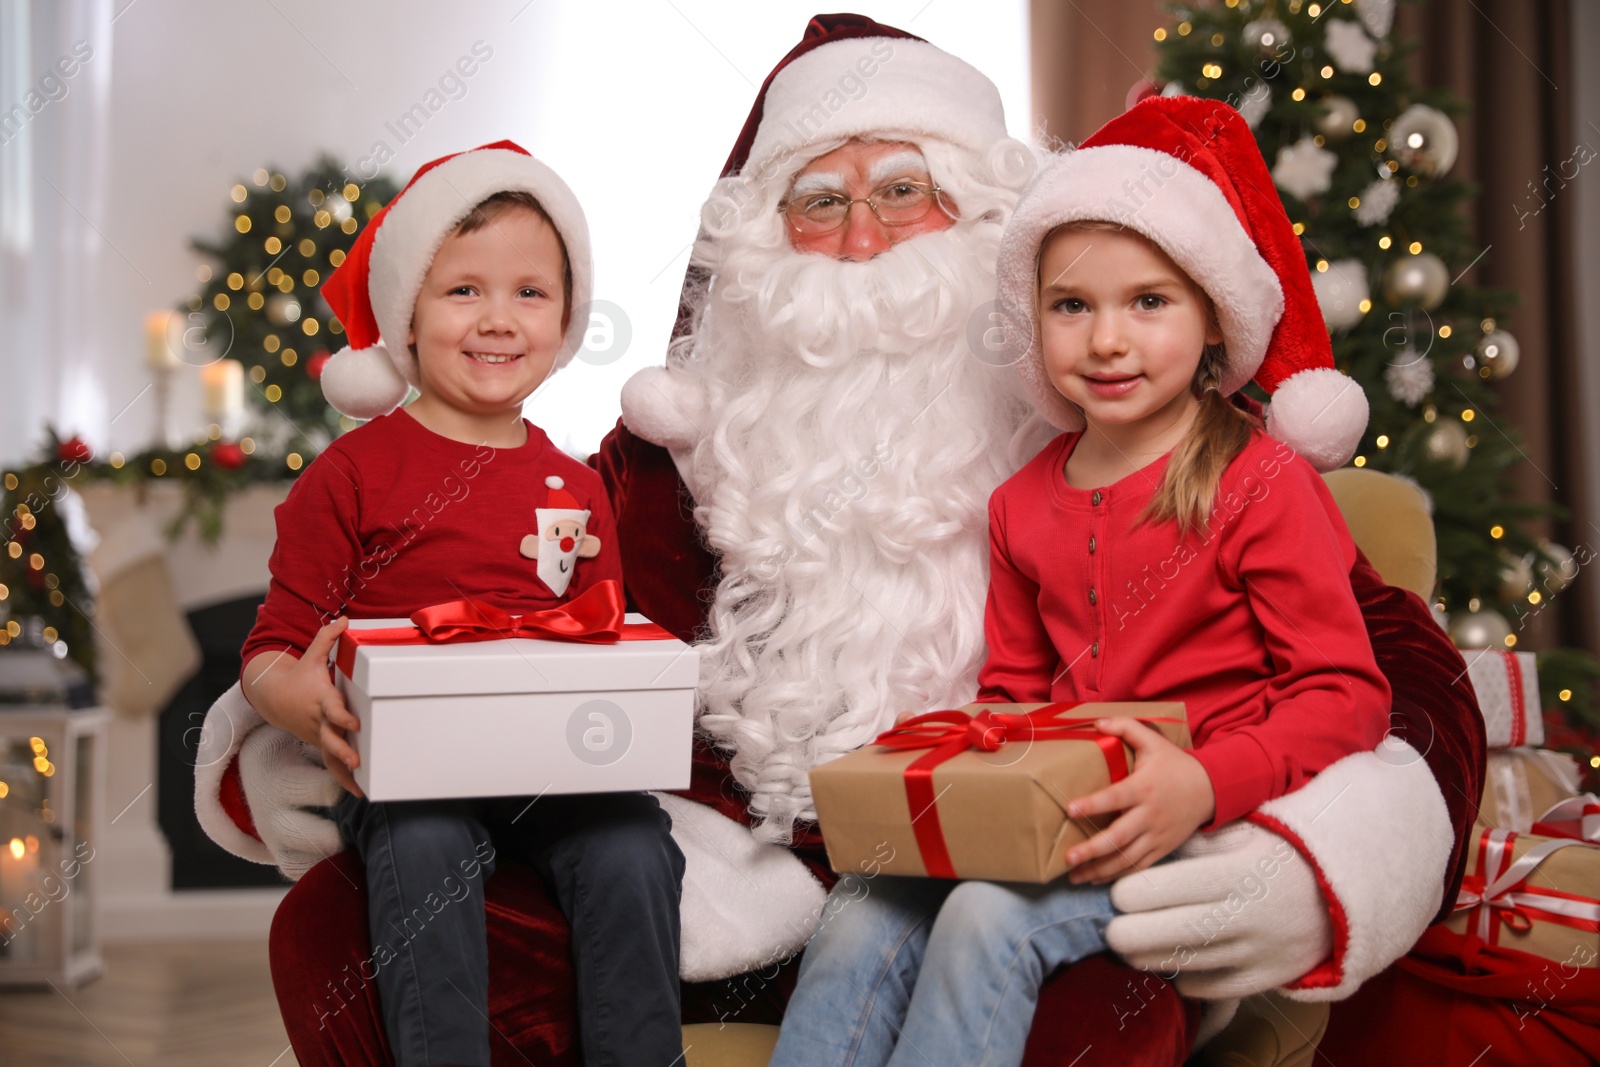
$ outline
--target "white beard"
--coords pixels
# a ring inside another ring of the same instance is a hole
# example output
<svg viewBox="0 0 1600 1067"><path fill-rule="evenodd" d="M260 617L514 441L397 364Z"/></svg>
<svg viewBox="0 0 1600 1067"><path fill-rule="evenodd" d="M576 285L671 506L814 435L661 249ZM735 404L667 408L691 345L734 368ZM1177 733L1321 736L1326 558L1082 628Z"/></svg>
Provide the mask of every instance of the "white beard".
<svg viewBox="0 0 1600 1067"><path fill-rule="evenodd" d="M958 706L972 699L985 648L982 630L988 563L987 504L990 492L1026 458L1007 446L1029 415L1006 370L984 363L968 345L968 323L993 296L999 225L981 221L918 237L862 264L795 252L784 242L728 235L702 254L716 275L691 338L677 345L668 369L677 389L703 403L702 435L690 454L675 453L697 500L696 517L721 560L721 580L709 613L710 639L701 645L700 726L727 752L763 839L788 843L796 822L815 818L806 771L869 743L902 713Z"/></svg>

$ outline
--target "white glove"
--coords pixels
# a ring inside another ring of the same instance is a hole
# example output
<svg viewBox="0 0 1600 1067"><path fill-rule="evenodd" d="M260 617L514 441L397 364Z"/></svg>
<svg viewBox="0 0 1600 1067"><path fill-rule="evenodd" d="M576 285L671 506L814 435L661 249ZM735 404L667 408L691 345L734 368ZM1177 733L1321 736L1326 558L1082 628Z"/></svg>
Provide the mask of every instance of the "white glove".
<svg viewBox="0 0 1600 1067"><path fill-rule="evenodd" d="M1109 924L1108 943L1132 962L1176 977L1179 992L1203 998L1231 997L1293 983L1282 992L1292 999L1311 1002L1343 999L1410 949L1439 908L1455 834L1440 788L1424 758L1410 745L1390 736L1374 750L1342 758L1295 791L1265 803L1246 823L1197 837L1178 851L1179 860L1124 877L1113 888L1113 902L1128 913Z"/></svg>
<svg viewBox="0 0 1600 1067"><path fill-rule="evenodd" d="M1198 833L1177 850L1177 859L1120 878L1112 888L1112 901L1123 914L1112 920L1106 935L1110 947L1133 965L1172 978L1181 995L1209 999L1244 997L1296 980L1329 956L1333 946L1331 921L1312 867L1286 839L1251 823L1236 822L1210 833Z"/></svg>
<svg viewBox="0 0 1600 1067"><path fill-rule="evenodd" d="M265 724L246 734L238 753L241 782L256 831L269 850L273 860L288 878L298 880L311 866L346 848L334 820L310 809L335 805L345 792L324 767L320 752L282 729Z"/></svg>

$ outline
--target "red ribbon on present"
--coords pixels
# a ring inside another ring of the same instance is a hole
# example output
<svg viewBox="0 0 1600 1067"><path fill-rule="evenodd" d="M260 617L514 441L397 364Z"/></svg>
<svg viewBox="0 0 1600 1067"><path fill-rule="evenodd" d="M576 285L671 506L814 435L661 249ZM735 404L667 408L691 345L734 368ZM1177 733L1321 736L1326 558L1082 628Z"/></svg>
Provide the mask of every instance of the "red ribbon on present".
<svg viewBox="0 0 1600 1067"><path fill-rule="evenodd" d="M1523 681L1520 661L1515 652L1506 651L1500 653L1504 658L1508 678L1512 707L1511 747L1522 746L1526 742L1527 720L1527 709L1523 691Z"/></svg>
<svg viewBox="0 0 1600 1067"><path fill-rule="evenodd" d="M1600 932L1600 902L1577 894L1525 885L1526 878L1552 853L1566 847L1586 847L1579 839L1559 838L1544 841L1525 852L1520 859L1513 859L1517 833L1485 827L1480 834L1474 873L1464 875L1454 910L1476 910L1468 929L1489 945L1498 945L1501 925L1523 932L1531 928L1533 921L1550 922L1588 932Z"/></svg>
<svg viewBox="0 0 1600 1067"><path fill-rule="evenodd" d="M336 668L347 676L352 675L358 647L467 643L517 638L593 643L613 643L619 641L671 639L672 635L654 623L626 623L624 598L619 582L607 578L563 605L526 614L513 614L469 597L426 607L410 615L413 626L347 629L340 637L336 655Z"/></svg>
<svg viewBox="0 0 1600 1067"><path fill-rule="evenodd" d="M1532 832L1544 836L1576 839L1600 846L1600 798L1593 794L1585 794L1558 803L1545 812L1533 825Z"/></svg>
<svg viewBox="0 0 1600 1067"><path fill-rule="evenodd" d="M958 710L943 710L916 716L881 734L873 744L890 750L933 749L907 766L904 777L913 828L928 876L946 878L957 878L940 823L933 784L933 769L968 749L995 751L1011 741L1094 740L1103 752L1113 784L1129 774L1127 755L1122 739L1098 730L1095 718L1059 718L1061 713L1080 706L1081 702L1055 702L1024 714L982 711L973 716ZM1138 720L1144 722L1182 722L1177 718L1164 717Z"/></svg>

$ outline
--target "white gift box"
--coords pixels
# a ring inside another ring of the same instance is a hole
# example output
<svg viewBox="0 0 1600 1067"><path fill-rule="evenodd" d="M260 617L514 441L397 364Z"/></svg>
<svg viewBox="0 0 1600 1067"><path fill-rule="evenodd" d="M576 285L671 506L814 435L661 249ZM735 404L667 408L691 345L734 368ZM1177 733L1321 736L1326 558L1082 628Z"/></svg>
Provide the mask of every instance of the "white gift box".
<svg viewBox="0 0 1600 1067"><path fill-rule="evenodd" d="M1544 733L1535 654L1487 648L1461 650L1484 719L1488 748L1499 748L1543 745Z"/></svg>
<svg viewBox="0 0 1600 1067"><path fill-rule="evenodd" d="M335 683L362 726L352 737L360 760L354 778L370 800L374 801L682 789L689 786L698 652L675 638L596 644L534 639L507 639L439 644L422 642L415 644L357 645L349 675L335 669ZM352 620L351 630L408 626L409 620ZM628 623L648 622L642 615L629 614Z"/></svg>

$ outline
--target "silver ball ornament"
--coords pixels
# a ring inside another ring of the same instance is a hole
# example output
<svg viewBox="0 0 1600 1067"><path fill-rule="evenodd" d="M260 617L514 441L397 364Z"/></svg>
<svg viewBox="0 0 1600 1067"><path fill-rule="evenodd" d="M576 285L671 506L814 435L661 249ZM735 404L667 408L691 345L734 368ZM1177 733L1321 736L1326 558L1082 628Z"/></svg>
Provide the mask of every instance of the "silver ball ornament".
<svg viewBox="0 0 1600 1067"><path fill-rule="evenodd" d="M1506 378L1516 369L1520 360L1520 346L1513 335L1502 329L1495 329L1483 335L1475 346L1475 353L1478 364L1488 369L1494 378Z"/></svg>
<svg viewBox="0 0 1600 1067"><path fill-rule="evenodd" d="M1252 21L1245 26L1243 32L1244 40L1263 54L1273 54L1287 46L1290 39L1290 31L1284 23L1276 19L1265 18Z"/></svg>
<svg viewBox="0 0 1600 1067"><path fill-rule="evenodd" d="M1402 256L1391 264L1384 277L1384 296L1389 303L1397 305L1416 305L1430 311L1438 307L1444 300L1449 288L1449 271L1439 257L1429 252L1421 252L1413 255Z"/></svg>
<svg viewBox="0 0 1600 1067"><path fill-rule="evenodd" d="M1424 177L1437 177L1448 171L1455 161L1459 147L1459 138L1456 128L1449 118L1437 109L1419 104L1406 109L1390 126L1387 138L1387 154L1407 170Z"/></svg>
<svg viewBox="0 0 1600 1067"><path fill-rule="evenodd" d="M1573 552L1560 544L1548 541L1540 541L1541 553L1534 565L1540 588L1548 595L1554 595L1565 589L1578 575L1579 563Z"/></svg>
<svg viewBox="0 0 1600 1067"><path fill-rule="evenodd" d="M1458 649L1504 648L1505 638L1511 634L1511 627L1505 618L1493 610L1481 610L1451 615L1447 634Z"/></svg>

